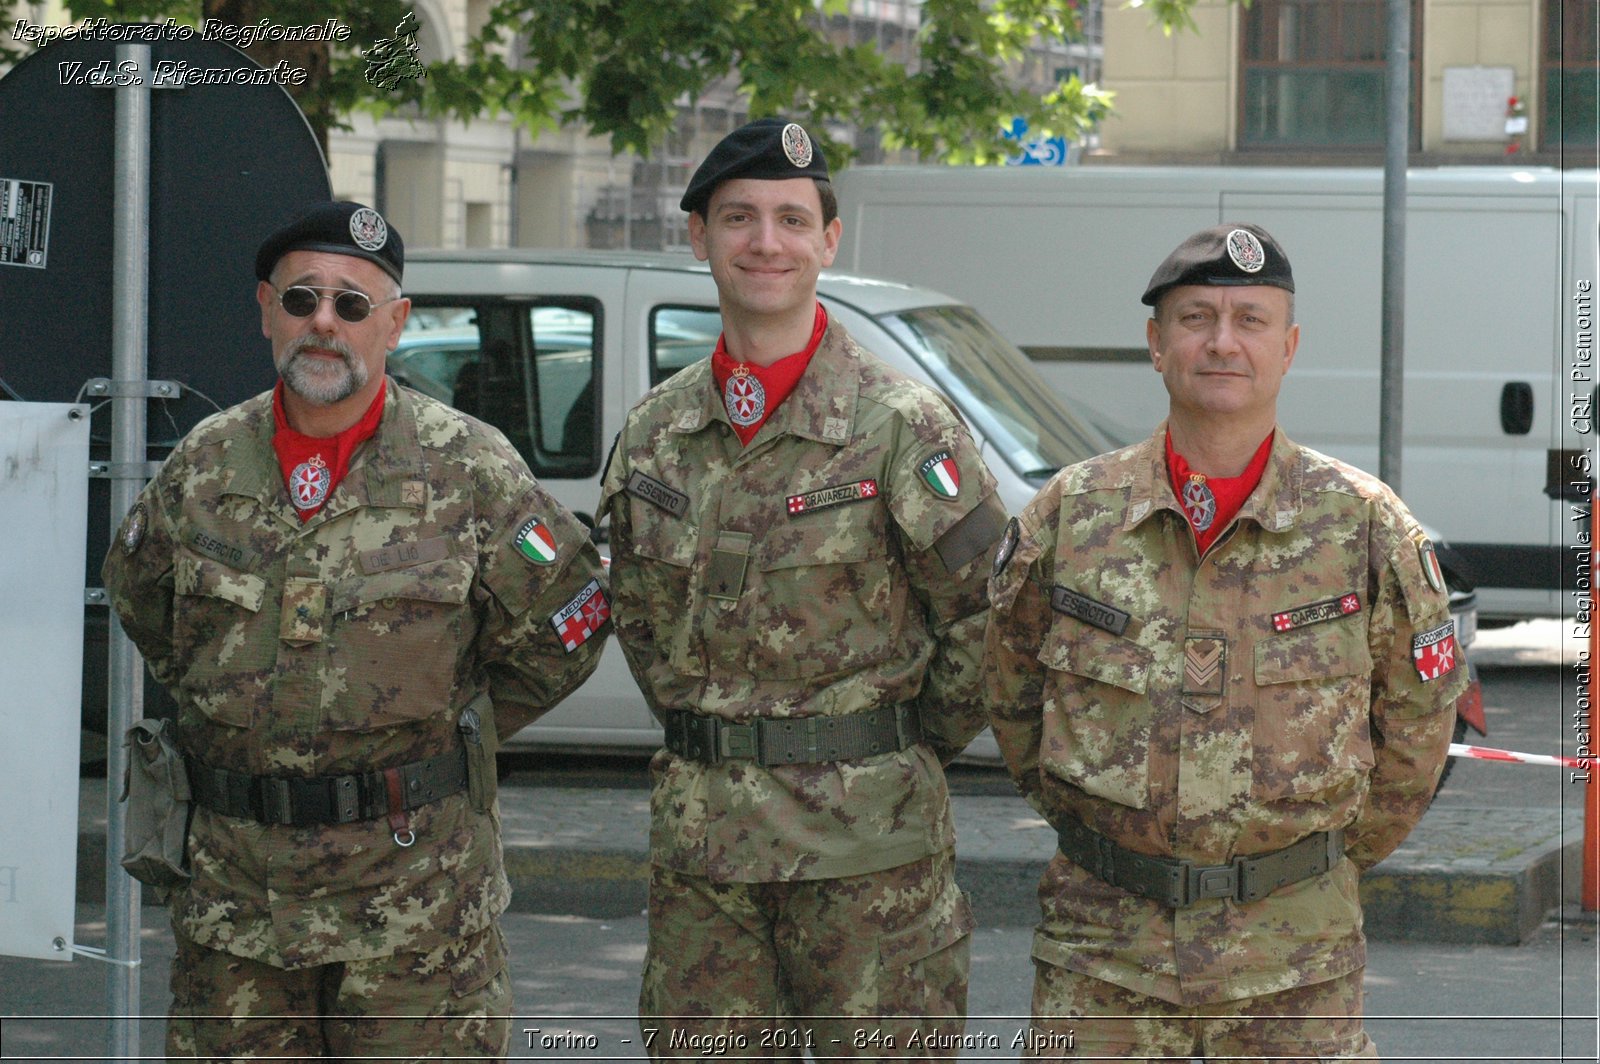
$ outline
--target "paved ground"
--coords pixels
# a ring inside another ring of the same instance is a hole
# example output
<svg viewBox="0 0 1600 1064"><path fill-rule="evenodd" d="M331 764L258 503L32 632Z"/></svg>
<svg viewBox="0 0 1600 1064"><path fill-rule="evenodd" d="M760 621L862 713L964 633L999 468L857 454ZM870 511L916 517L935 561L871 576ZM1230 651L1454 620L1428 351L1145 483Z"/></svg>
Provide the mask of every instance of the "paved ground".
<svg viewBox="0 0 1600 1064"><path fill-rule="evenodd" d="M1375 941L1368 981L1375 1032L1388 1059L1595 1060L1595 944L1592 918L1577 911L1583 787L1561 770L1466 760L1407 843L1364 881L1369 931ZM631 1017L642 945L648 790L642 761L587 761L566 756L518 761L501 791L508 864L517 890L516 913L509 919L520 1004L550 1019L529 1024L606 1038L594 1049L533 1046L529 1055L573 1060L637 1054ZM961 882L973 893L982 925L975 939L972 1013L996 1018L974 1023L973 1031L1011 1032L1029 997L1028 929L1036 918L1034 883L1054 844L1050 831L1012 791L1002 771L978 766L953 773ZM1574 753L1577 651L1558 621L1482 633L1476 659L1483 676L1491 745L1537 753ZM3 1057L26 1053L49 1057L104 1052L104 1020L61 1020L104 1012L106 966L87 961L57 964L0 958L0 1019L6 1018ZM80 845L80 943L102 942L104 784L85 780ZM159 909L144 909L142 1011L156 1017L163 1011L171 934ZM140 1042L155 1053L161 1023L145 1022ZM968 1057L1011 1060L1003 1050Z"/></svg>

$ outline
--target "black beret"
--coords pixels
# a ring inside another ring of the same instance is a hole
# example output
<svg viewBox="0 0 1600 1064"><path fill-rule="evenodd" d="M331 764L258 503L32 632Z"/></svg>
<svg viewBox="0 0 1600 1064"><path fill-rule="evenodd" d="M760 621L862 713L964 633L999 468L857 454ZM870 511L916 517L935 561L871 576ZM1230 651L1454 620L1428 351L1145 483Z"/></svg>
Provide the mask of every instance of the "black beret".
<svg viewBox="0 0 1600 1064"><path fill-rule="evenodd" d="M770 116L751 122L725 136L708 155L694 174L680 202L680 208L687 212L704 212L717 185L726 180L737 178L776 180L803 177L827 180L829 173L824 153L801 125Z"/></svg>
<svg viewBox="0 0 1600 1064"><path fill-rule="evenodd" d="M1293 293L1294 285L1289 261L1277 241L1261 227L1246 223L1224 223L1194 234L1177 247L1155 271L1142 298L1144 305L1154 306L1167 289L1180 285L1265 285L1279 287Z"/></svg>
<svg viewBox="0 0 1600 1064"><path fill-rule="evenodd" d="M263 281L269 280L273 269L284 254L296 250L323 251L366 259L383 268L398 284L401 280L404 264L404 244L399 232L389 225L377 211L358 203L343 201L316 204L303 211L264 241L258 251L255 262L256 277Z"/></svg>

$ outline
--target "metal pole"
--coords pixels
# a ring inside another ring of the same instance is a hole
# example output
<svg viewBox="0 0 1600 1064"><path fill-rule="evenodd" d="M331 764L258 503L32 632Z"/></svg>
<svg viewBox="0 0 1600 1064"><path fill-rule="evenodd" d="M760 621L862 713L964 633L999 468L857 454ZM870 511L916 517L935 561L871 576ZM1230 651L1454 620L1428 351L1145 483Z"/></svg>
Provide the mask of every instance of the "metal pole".
<svg viewBox="0 0 1600 1064"><path fill-rule="evenodd" d="M1388 42L1385 98L1387 122L1383 208L1380 413L1379 438L1379 477L1397 493L1401 491L1401 465L1403 412L1405 225L1406 176L1410 128L1411 10L1409 0L1387 0Z"/></svg>
<svg viewBox="0 0 1600 1064"><path fill-rule="evenodd" d="M137 1057L139 1047L141 885L126 874L119 862L125 846L125 818L119 796L128 758L122 736L143 714L143 664L112 610L109 624L106 889L107 893L107 1000L109 1057L115 1061ZM112 302L112 377L115 382L145 381L147 374L147 357L150 88L151 50L147 44L117 46L118 70L131 61L145 74L139 85L120 85L115 91L113 298ZM115 529L134 502L144 479L130 470L142 467L147 458L146 399L125 387L113 388L110 503L111 526Z"/></svg>

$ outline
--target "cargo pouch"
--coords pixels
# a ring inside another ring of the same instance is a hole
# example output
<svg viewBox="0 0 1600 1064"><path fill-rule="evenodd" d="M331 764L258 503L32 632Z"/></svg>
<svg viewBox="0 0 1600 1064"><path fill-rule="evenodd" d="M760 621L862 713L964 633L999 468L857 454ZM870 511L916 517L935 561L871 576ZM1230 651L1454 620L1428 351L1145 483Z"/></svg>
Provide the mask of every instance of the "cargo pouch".
<svg viewBox="0 0 1600 1064"><path fill-rule="evenodd" d="M141 720L128 730L125 743L130 749L124 787L126 848L120 864L138 881L165 891L181 885L192 877L186 863L191 794L183 757L174 742L172 721L164 719Z"/></svg>
<svg viewBox="0 0 1600 1064"><path fill-rule="evenodd" d="M475 811L486 813L493 809L497 792L496 755L499 743L492 700L486 692L480 694L463 710L458 724L466 751L469 799Z"/></svg>

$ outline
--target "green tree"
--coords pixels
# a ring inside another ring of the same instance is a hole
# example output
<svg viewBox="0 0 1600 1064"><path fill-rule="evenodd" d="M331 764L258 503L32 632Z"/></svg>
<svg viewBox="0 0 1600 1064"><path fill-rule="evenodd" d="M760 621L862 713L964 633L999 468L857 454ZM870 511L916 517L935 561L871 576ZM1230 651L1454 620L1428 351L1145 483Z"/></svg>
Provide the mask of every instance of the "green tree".
<svg viewBox="0 0 1600 1064"><path fill-rule="evenodd" d="M613 149L647 156L673 126L681 99L692 99L726 78L738 86L752 116L779 113L799 117L820 132L831 122L882 129L884 143L948 161L992 161L1011 153L1000 132L1017 116L1025 118L1032 135L1074 137L1107 113L1110 95L1073 77L1042 96L1013 88L1007 72L1036 39L1070 41L1081 37L1083 0L924 0L910 64L830 30L850 0L496 0L485 25L461 58L427 64L426 75L378 87L367 80L361 50L390 37L414 8L399 0L67 0L74 19L102 17L124 22L170 18L191 24L213 18L226 25L309 26L335 18L352 32L345 43L258 41L245 51L265 67L282 60L309 73L304 86L289 87L322 142L357 108L381 113L407 107L464 120L504 113L533 132L573 124L610 139ZM1167 33L1191 26L1192 0L1147 0L1153 23ZM847 158L849 149L833 143L830 155Z"/></svg>

